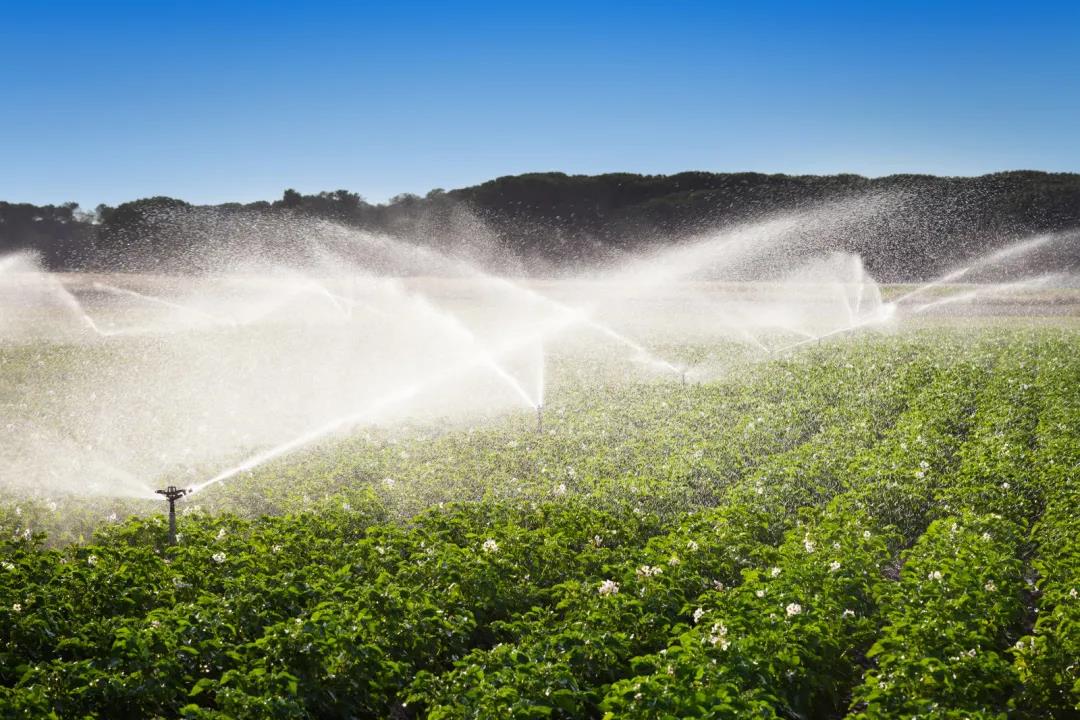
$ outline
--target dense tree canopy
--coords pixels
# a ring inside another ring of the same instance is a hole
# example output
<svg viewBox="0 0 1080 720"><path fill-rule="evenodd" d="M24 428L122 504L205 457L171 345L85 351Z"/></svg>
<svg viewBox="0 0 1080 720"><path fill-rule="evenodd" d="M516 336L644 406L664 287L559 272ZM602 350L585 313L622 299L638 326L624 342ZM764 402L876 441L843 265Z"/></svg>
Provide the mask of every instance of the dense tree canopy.
<svg viewBox="0 0 1080 720"><path fill-rule="evenodd" d="M593 176L539 173L502 177L471 187L397 196L383 204L371 204L355 193L343 189L306 196L289 188L279 201L198 206L167 197L147 198L82 214L76 204L41 206L0 202L0 251L35 249L53 269L112 269L190 272L213 268L218 251L251 250L284 260L303 255L311 232L285 231L274 220L286 217L322 221L442 247L481 238L501 255L516 258L522 268L536 272L570 270L654 243L672 242L729 225L840 200L896 196L896 210L854 231L823 239L823 246L859 252L875 276L890 280L934 277L961 260L1030 233L1080 229L1080 174L1016 171L970 178L899 175L872 179L856 175L810 176L691 172L665 176L618 173ZM1041 259L1048 268L1080 267L1080 247Z"/></svg>

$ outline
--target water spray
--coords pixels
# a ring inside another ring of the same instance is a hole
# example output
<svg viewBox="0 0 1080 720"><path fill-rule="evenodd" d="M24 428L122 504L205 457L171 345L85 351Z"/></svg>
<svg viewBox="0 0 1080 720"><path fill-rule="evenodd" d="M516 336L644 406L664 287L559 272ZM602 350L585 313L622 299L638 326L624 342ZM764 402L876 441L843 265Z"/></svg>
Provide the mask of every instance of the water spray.
<svg viewBox="0 0 1080 720"><path fill-rule="evenodd" d="M201 319L215 325L222 325L234 328L237 324L234 320L217 316L187 305L167 300L148 294L96 281L91 285L94 289L115 295L132 297L147 303L179 311Z"/></svg>
<svg viewBox="0 0 1080 720"><path fill-rule="evenodd" d="M988 266L993 266L1002 261L1024 255L1045 245L1056 242L1064 238L1070 238L1075 236L1076 232L1064 232L1062 233L1045 233L1013 243L990 254L979 258L967 266L948 273L928 283L922 285L898 297L892 301L892 305L898 305L903 301L908 300L933 288L957 281L973 271L982 269Z"/></svg>
<svg viewBox="0 0 1080 720"><path fill-rule="evenodd" d="M813 344L818 346L822 345L824 340L836 336L855 332L863 328L883 324L887 322L892 318L895 311L895 305L891 303L882 307L882 311L878 313L876 317L871 317L862 321L821 334L808 339L793 343L774 350L771 354L778 355L784 352Z"/></svg>
<svg viewBox="0 0 1080 720"><path fill-rule="evenodd" d="M384 396L365 409L336 418L293 439L251 457L240 464L228 469L209 479L192 487L188 492L193 493L233 477L239 473L249 471L279 457L310 444L350 426L371 421L380 411L406 401L451 379L475 367L486 365L484 357L479 357L445 369L437 374L417 382L401 391ZM497 359L554 332L560 331L575 321L574 315L567 315L549 326L542 325L534 328L532 333L528 336L492 349L486 356L487 360ZM538 422L542 422L542 409L544 401L544 389L542 383L538 390Z"/></svg>
<svg viewBox="0 0 1080 720"><path fill-rule="evenodd" d="M156 490L155 492L165 497L169 506L169 526L168 539L169 545L176 545L176 525L175 502L189 492L187 489L181 489L171 485L163 490Z"/></svg>

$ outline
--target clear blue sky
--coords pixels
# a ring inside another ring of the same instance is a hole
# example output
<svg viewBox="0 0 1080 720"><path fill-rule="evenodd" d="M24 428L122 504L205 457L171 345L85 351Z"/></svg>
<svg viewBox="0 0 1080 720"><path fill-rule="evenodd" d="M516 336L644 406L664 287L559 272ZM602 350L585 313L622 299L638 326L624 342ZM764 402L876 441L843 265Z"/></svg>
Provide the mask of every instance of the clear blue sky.
<svg viewBox="0 0 1080 720"><path fill-rule="evenodd" d="M965 175L1020 168L1080 172L1080 2L709 2L499 2L485 3L347 2L69 2L0 0L0 65L5 83L0 111L0 199L41 203L74 200L86 207L163 193L196 202L274 200L287 186L306 192L347 188L377 202L397 193L463 186L500 175L531 171L667 173L686 170L885 174L907 172Z"/></svg>

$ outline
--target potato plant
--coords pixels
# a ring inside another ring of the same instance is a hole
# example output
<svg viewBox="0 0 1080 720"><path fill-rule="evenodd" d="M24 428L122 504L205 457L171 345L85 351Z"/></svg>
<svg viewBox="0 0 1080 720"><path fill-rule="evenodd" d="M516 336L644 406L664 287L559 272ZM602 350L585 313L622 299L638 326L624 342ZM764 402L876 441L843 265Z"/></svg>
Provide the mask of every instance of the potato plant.
<svg viewBox="0 0 1080 720"><path fill-rule="evenodd" d="M1080 337L1073 330L988 328L916 331L827 343L755 364L733 364L699 384L639 377L571 353L554 361L543 434L529 415L365 428L277 460L180 502L179 543L170 547L158 504L110 499L14 495L0 496L0 718L702 718L1071 717L1080 711L1080 529L1076 514L1080 460ZM711 348L671 342L669 354L705 358ZM22 350L4 361L13 373L37 355Z"/></svg>

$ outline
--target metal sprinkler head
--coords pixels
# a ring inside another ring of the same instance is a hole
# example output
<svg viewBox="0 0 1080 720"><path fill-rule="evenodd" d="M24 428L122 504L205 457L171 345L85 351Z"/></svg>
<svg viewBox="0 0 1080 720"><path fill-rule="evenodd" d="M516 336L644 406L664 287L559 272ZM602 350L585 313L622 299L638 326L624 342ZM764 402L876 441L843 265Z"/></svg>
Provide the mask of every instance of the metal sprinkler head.
<svg viewBox="0 0 1080 720"><path fill-rule="evenodd" d="M537 433L542 434L543 430L543 405L538 403L536 407L537 411Z"/></svg>
<svg viewBox="0 0 1080 720"><path fill-rule="evenodd" d="M169 506L169 530L168 539L170 545L176 545L176 525L175 502L190 491L169 485L165 490L156 490L155 492L164 496L168 502Z"/></svg>
<svg viewBox="0 0 1080 720"><path fill-rule="evenodd" d="M187 489L183 489L172 486L168 486L166 489L154 491L158 494L164 495L171 505L178 499L189 493Z"/></svg>

